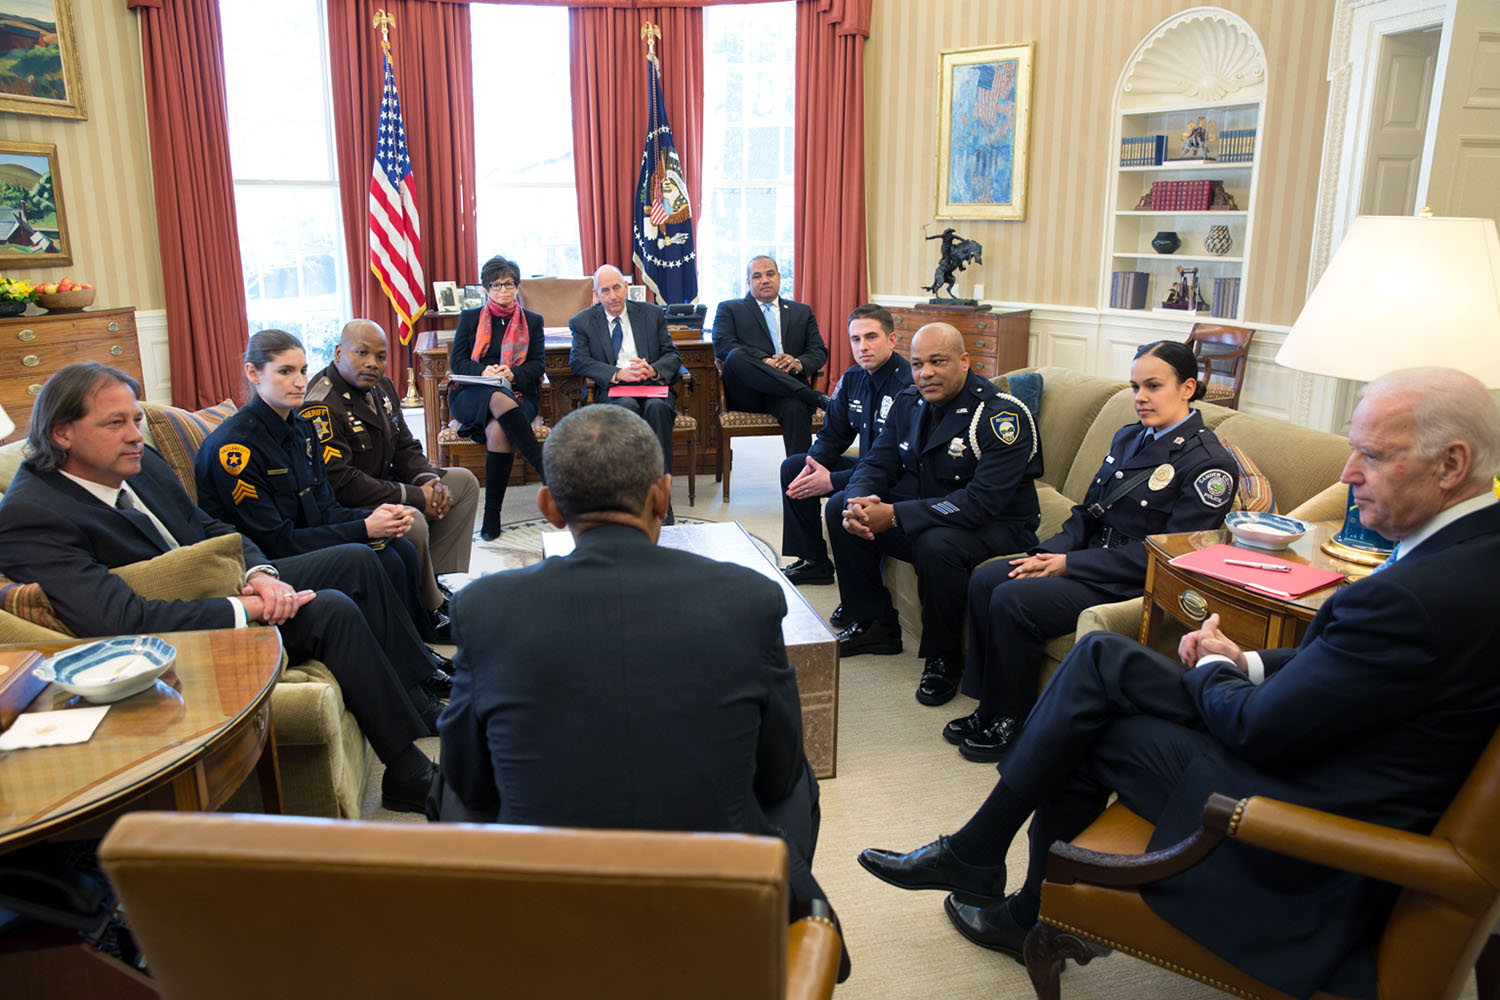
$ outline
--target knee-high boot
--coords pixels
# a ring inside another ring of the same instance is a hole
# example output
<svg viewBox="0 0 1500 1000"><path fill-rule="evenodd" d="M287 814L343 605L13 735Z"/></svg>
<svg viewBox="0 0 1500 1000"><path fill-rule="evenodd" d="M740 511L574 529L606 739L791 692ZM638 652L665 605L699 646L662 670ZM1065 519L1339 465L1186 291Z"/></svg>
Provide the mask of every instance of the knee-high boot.
<svg viewBox="0 0 1500 1000"><path fill-rule="evenodd" d="M486 477L481 538L487 541L495 539L499 535L501 526L501 509L513 463L513 453L486 451L485 473Z"/></svg>
<svg viewBox="0 0 1500 1000"><path fill-rule="evenodd" d="M545 485L546 480L542 457L542 450L523 411L518 408L513 408L496 418L501 427L514 447L533 468Z"/></svg>

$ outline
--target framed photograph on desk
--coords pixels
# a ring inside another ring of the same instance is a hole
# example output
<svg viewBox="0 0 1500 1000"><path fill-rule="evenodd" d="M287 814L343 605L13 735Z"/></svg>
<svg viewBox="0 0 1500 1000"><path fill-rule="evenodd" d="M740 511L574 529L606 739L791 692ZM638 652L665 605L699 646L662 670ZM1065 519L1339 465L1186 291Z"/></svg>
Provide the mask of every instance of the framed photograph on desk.
<svg viewBox="0 0 1500 1000"><path fill-rule="evenodd" d="M455 282L445 281L434 281L433 286L435 304L439 313L456 313L460 311L460 302L458 286Z"/></svg>
<svg viewBox="0 0 1500 1000"><path fill-rule="evenodd" d="M485 295L482 284L464 284L461 300L461 309L467 309L478 308L484 305Z"/></svg>

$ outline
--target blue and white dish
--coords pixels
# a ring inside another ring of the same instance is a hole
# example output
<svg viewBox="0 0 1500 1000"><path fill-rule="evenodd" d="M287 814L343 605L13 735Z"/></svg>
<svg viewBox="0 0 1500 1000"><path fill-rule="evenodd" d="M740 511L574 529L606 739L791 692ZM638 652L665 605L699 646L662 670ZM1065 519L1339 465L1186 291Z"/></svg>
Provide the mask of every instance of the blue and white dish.
<svg viewBox="0 0 1500 1000"><path fill-rule="evenodd" d="M1296 518L1270 513L1239 511L1228 514L1224 524L1230 531L1238 544L1271 550L1283 550L1302 537L1312 527L1309 523Z"/></svg>
<svg viewBox="0 0 1500 1000"><path fill-rule="evenodd" d="M68 692L95 703L111 703L152 688L158 677L174 664L177 653L175 648L156 636L142 635L119 637L80 645L51 656L33 671L38 678L57 684Z"/></svg>

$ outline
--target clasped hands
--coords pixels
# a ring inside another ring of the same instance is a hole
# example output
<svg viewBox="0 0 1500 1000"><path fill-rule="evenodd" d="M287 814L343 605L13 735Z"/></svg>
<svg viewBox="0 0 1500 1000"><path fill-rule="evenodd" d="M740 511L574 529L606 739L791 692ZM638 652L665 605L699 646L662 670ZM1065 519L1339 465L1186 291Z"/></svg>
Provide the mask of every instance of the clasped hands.
<svg viewBox="0 0 1500 1000"><path fill-rule="evenodd" d="M653 366L639 358L633 358L627 363L627 367L623 369L617 369L611 382L618 383L635 383L657 378L657 373Z"/></svg>
<svg viewBox="0 0 1500 1000"><path fill-rule="evenodd" d="M763 362L790 374L799 374L803 369L803 365L797 357L784 353L764 357Z"/></svg>
<svg viewBox="0 0 1500 1000"><path fill-rule="evenodd" d="M421 484L420 488L422 492L424 505L422 509L429 520L441 520L448 512L452 505L454 498L452 493L440 479L434 478Z"/></svg>
<svg viewBox="0 0 1500 1000"><path fill-rule="evenodd" d="M873 540L875 535L892 527L895 522L895 513L892 505L884 502L876 495L847 498L842 517L842 525L847 532L866 540Z"/></svg>
<svg viewBox="0 0 1500 1000"><path fill-rule="evenodd" d="M311 590L297 591L290 585L269 574L262 572L251 575L242 589L240 599L249 621L259 621L269 625L279 625L292 618L300 608L316 596L316 592Z"/></svg>
<svg viewBox="0 0 1500 1000"><path fill-rule="evenodd" d="M410 529L414 512L411 508L398 504L382 504L371 512L364 520L367 535L369 539L399 538L405 535Z"/></svg>
<svg viewBox="0 0 1500 1000"><path fill-rule="evenodd" d="M829 470L816 460L809 456L806 460L804 467L788 485L785 493L789 498L798 499L814 498L829 495L834 491Z"/></svg>
<svg viewBox="0 0 1500 1000"><path fill-rule="evenodd" d="M508 366L496 363L486 366L483 370L482 374L486 377L501 377L512 383L514 382L514 377L513 370Z"/></svg>
<svg viewBox="0 0 1500 1000"><path fill-rule="evenodd" d="M1243 650L1220 631L1220 617L1216 612L1205 619L1199 629L1184 636L1179 645L1179 658L1188 668L1192 669L1203 656L1220 655L1227 657L1242 673L1248 674L1248 666Z"/></svg>

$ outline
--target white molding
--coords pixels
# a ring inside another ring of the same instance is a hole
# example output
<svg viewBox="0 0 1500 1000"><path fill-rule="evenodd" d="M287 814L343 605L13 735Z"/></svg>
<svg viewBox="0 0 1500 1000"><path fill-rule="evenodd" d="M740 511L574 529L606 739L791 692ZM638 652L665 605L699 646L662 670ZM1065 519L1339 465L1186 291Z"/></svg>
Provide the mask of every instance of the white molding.
<svg viewBox="0 0 1500 1000"><path fill-rule="evenodd" d="M1177 106L1185 103L1239 101L1254 103L1264 98L1266 79L1266 56L1254 31L1242 17L1217 7L1198 7L1181 12L1160 23L1140 43L1127 61L1119 91L1131 96L1130 106L1164 104Z"/></svg>
<svg viewBox="0 0 1500 1000"><path fill-rule="evenodd" d="M136 332L143 376L145 398L153 402L167 404L171 403L171 380L170 357L167 332L167 318L165 310L136 310L135 315Z"/></svg>

